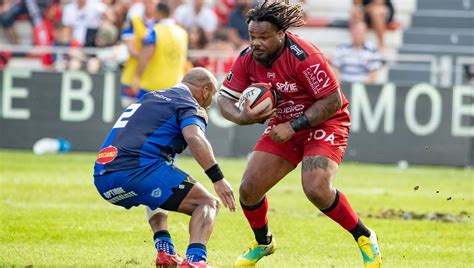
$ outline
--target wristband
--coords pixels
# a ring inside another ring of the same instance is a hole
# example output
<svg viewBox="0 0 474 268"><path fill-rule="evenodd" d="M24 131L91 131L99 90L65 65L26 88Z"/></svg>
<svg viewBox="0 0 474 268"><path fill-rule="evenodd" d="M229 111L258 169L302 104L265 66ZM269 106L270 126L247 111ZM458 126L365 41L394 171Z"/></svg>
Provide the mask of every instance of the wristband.
<svg viewBox="0 0 474 268"><path fill-rule="evenodd" d="M290 121L290 124L294 131L297 132L299 131L310 127L310 124L306 115L304 114Z"/></svg>
<svg viewBox="0 0 474 268"><path fill-rule="evenodd" d="M224 179L224 176L220 168L217 163L205 171L206 174L213 183L214 183L223 179Z"/></svg>

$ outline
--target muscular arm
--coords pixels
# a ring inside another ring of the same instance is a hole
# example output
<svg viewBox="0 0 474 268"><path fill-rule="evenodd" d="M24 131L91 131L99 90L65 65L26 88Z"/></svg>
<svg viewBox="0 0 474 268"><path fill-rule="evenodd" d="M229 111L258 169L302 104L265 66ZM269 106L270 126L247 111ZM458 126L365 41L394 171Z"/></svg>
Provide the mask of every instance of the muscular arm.
<svg viewBox="0 0 474 268"><path fill-rule="evenodd" d="M240 113L239 109L235 106L235 101L229 98L219 95L217 98L217 103L220 111L224 118L237 124L242 125L238 122L238 118Z"/></svg>
<svg viewBox="0 0 474 268"><path fill-rule="evenodd" d="M195 125L190 125L182 129L182 133L194 157L199 164L206 172L217 163L213 153L212 148L204 133L199 126ZM213 183L214 189L222 201L225 207L228 207L230 211L235 212L236 204L231 185L227 181L223 178Z"/></svg>
<svg viewBox="0 0 474 268"><path fill-rule="evenodd" d="M190 125L185 127L182 131L183 135L185 139L188 144L189 148L193 155L196 160L203 169L207 170L211 167L217 163L214 156L211 145L198 125Z"/></svg>
<svg viewBox="0 0 474 268"><path fill-rule="evenodd" d="M341 108L342 104L341 94L340 94L338 89L336 91L322 99L318 100L311 106L305 111L305 116L306 115L311 126L316 126L324 122L328 119Z"/></svg>
<svg viewBox="0 0 474 268"><path fill-rule="evenodd" d="M229 98L219 95L217 101L221 114L228 120L233 122L239 125L247 125L264 122L265 120L271 116L274 111L275 110L255 112L250 108L248 103L244 105L244 107L241 112L235 105L235 101Z"/></svg>

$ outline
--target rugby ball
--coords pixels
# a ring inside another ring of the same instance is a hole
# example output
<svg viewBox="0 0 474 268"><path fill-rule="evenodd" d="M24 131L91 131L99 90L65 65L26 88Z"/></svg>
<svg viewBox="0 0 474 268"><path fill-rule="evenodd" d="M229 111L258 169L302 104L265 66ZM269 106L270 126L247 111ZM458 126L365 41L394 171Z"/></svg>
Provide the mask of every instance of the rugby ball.
<svg viewBox="0 0 474 268"><path fill-rule="evenodd" d="M276 93L272 88L270 84L266 83L254 83L245 89L242 93L236 105L240 110L242 110L246 101L250 102L250 109L257 112L264 112L272 110L276 105L277 97Z"/></svg>

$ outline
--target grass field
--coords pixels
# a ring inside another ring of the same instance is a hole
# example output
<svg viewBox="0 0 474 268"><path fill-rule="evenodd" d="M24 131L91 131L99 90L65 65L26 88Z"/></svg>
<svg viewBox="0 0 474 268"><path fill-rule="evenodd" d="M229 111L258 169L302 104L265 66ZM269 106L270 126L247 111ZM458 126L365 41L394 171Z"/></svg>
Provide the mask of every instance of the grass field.
<svg viewBox="0 0 474 268"><path fill-rule="evenodd" d="M82 153L62 155L36 156L28 152L0 151L0 267L92 267L152 267L155 255L152 240L152 234L146 222L143 208L134 208L129 211L112 205L101 199L94 187L91 175L95 155ZM404 170L388 165L372 165L343 162L336 181L337 188L344 192L367 225L378 232L385 267L474 267L474 227L472 219L474 212L474 170L433 167L410 167ZM358 250L351 236L315 209L306 199L301 189L298 170L288 176L269 193L270 209L269 215L271 227L278 244L277 253L260 261L259 267L362 267ZM231 267L234 260L251 241L252 234L241 211L232 214L223 208L218 216L214 232L208 245L210 262L218 267ZM455 216L463 211L467 213L464 221L452 223L426 220L404 220L397 218L382 219L367 217L387 209L400 210L417 213L448 213ZM170 230L179 251L183 255L188 242L187 227L188 217L176 214L170 214ZM220 159L221 166L236 192L246 161L235 159ZM209 182L191 158L179 158L178 165L210 188Z"/></svg>

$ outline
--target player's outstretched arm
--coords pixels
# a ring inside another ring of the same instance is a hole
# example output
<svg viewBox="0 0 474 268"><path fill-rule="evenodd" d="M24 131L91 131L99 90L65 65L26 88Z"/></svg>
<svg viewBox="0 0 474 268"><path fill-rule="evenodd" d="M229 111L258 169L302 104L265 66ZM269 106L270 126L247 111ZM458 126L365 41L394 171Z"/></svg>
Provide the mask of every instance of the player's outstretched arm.
<svg viewBox="0 0 474 268"><path fill-rule="evenodd" d="M194 157L199 164L206 172L206 173L213 182L214 188L217 194L222 201L225 207L229 208L230 211L235 211L236 205L232 187L225 179L217 163L211 146L200 127L196 125L188 125L182 131L183 135Z"/></svg>
<svg viewBox="0 0 474 268"><path fill-rule="evenodd" d="M226 119L235 123L239 125L247 125L264 122L267 119L275 112L275 109L268 111L263 111L257 112L250 109L250 105L247 101L244 106L241 112L235 105L235 101L229 98L219 95L217 99L218 106L221 113Z"/></svg>

